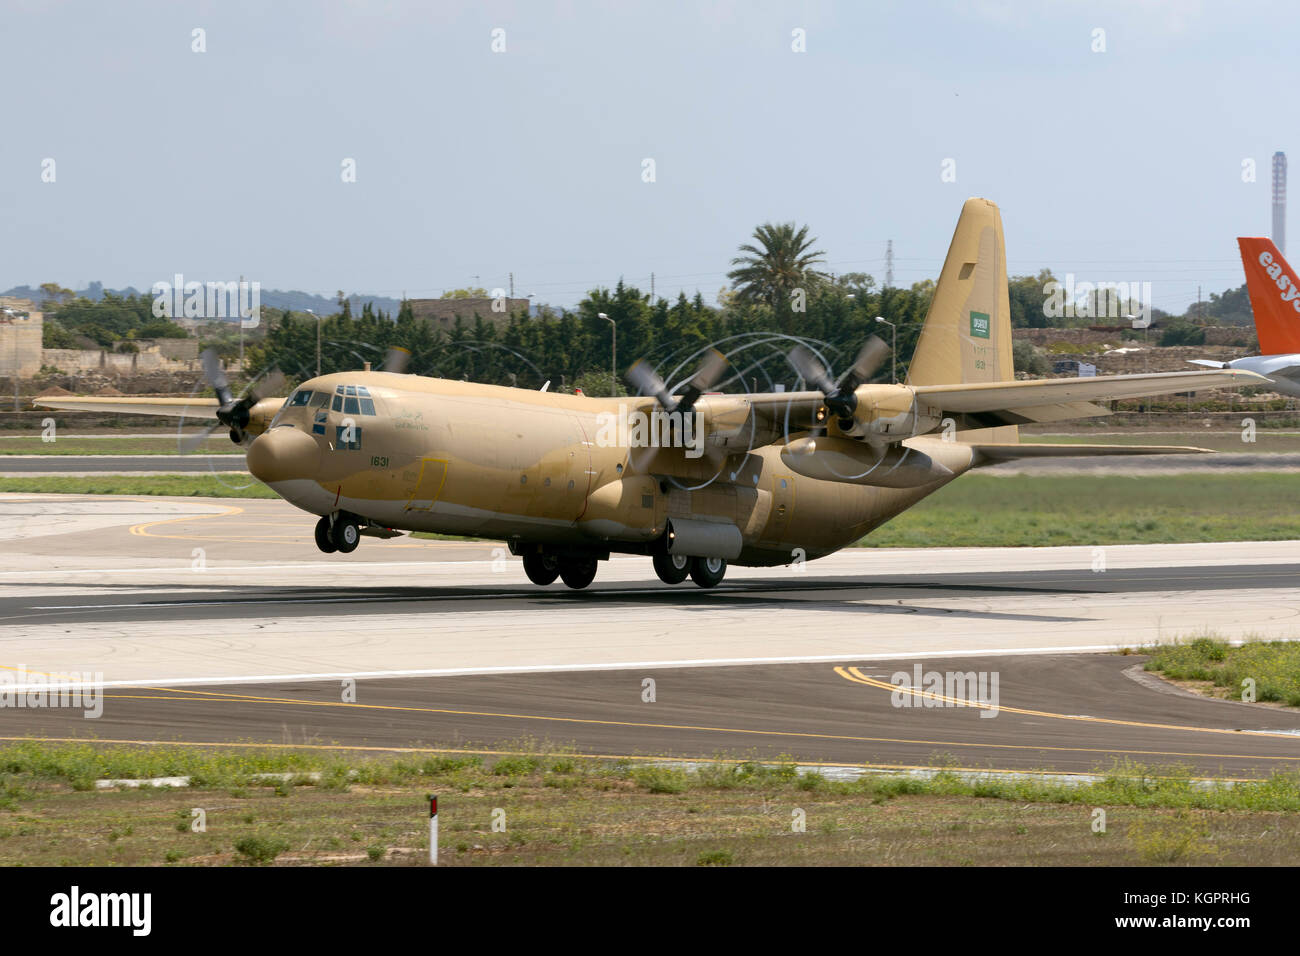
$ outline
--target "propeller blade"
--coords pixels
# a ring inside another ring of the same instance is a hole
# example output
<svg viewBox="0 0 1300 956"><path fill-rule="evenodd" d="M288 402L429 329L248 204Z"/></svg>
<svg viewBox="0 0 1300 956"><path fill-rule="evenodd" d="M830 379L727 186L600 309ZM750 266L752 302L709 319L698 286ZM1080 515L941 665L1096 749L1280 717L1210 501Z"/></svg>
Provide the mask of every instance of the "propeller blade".
<svg viewBox="0 0 1300 956"><path fill-rule="evenodd" d="M825 367L810 350L801 344L797 344L787 355L788 362L804 380L815 389L820 391L829 399L836 395L838 391L834 381Z"/></svg>
<svg viewBox="0 0 1300 956"><path fill-rule="evenodd" d="M276 366L272 366L250 385L248 392L253 399L255 403L266 397L274 397L282 392L286 381L285 374Z"/></svg>
<svg viewBox="0 0 1300 956"><path fill-rule="evenodd" d="M205 380L215 392L221 406L228 406L234 401L234 397L230 389L228 380L222 368L215 350L210 348L205 350L200 357Z"/></svg>
<svg viewBox="0 0 1300 956"><path fill-rule="evenodd" d="M869 381L889 356L891 347L879 336L871 335L859 352L854 364L839 385L840 390L852 391L859 385Z"/></svg>
<svg viewBox="0 0 1300 956"><path fill-rule="evenodd" d="M725 374L728 367L727 358L715 349L711 349L706 354L704 362L691 378L683 392L683 396L673 411L686 412L692 409L697 400L704 392L712 389Z"/></svg>
<svg viewBox="0 0 1300 956"><path fill-rule="evenodd" d="M388 348L384 362L381 371L403 374L411 361L412 353L404 348L394 346Z"/></svg>
<svg viewBox="0 0 1300 956"><path fill-rule="evenodd" d="M220 421L216 421L198 433L184 437L178 444L181 451L187 453L195 451L215 432L219 429L226 426Z"/></svg>
<svg viewBox="0 0 1300 956"><path fill-rule="evenodd" d="M672 400L666 385L657 373L643 360L638 360L625 374L626 381L635 388L639 395L654 395L661 406L668 410L672 409Z"/></svg>

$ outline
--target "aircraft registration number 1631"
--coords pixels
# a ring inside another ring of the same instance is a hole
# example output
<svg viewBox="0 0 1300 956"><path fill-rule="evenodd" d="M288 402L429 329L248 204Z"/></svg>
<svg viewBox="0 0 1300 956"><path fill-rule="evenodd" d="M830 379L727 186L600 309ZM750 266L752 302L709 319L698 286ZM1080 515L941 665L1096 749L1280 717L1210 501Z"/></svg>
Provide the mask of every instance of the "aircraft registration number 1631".
<svg viewBox="0 0 1300 956"><path fill-rule="evenodd" d="M385 468L389 466L389 456L371 456L370 461L370 465L373 467L380 467Z"/></svg>

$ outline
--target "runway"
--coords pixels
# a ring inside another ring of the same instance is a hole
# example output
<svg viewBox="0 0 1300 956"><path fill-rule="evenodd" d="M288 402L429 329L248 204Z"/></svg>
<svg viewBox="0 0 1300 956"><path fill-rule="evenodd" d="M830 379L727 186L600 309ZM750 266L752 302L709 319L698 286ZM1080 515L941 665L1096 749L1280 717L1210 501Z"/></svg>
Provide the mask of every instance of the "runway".
<svg viewBox="0 0 1300 956"><path fill-rule="evenodd" d="M1154 690L1125 674L1137 658L1099 653L1211 630L1227 638L1298 636L1300 546L1293 542L1032 549L851 550L799 568L734 569L716 591L660 585L644 558L618 558L603 565L591 590L536 589L498 543L366 539L352 556L320 555L311 542L312 519L280 501L0 495L0 518L13 533L0 546L0 664L34 673L99 673L107 689L103 717L90 721L69 710L0 709L0 735L400 747L507 747L529 737L608 756L790 755L809 762L1088 771L1119 757L1150 764L1186 764L1207 775L1256 776L1300 761L1300 715L1275 708L1210 701ZM898 707L890 677L919 663L924 671L999 675L996 717L987 706ZM356 681L356 700L343 700L344 681ZM647 679L654 681L654 702L643 701Z"/></svg>

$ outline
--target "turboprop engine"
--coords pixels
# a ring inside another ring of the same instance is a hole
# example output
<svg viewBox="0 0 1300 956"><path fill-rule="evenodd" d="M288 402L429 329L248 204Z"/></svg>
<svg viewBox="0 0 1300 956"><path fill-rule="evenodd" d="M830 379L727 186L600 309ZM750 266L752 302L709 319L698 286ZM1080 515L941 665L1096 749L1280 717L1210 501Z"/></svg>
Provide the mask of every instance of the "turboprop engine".
<svg viewBox="0 0 1300 956"><path fill-rule="evenodd" d="M836 423L845 435L874 441L893 442L929 433L939 428L942 422L942 409L919 401L911 388L899 385L862 385L855 390L849 417L841 417Z"/></svg>
<svg viewBox="0 0 1300 956"><path fill-rule="evenodd" d="M895 442L934 431L942 423L942 409L917 400L914 389L901 385L863 384L874 372L889 353L889 348L877 336L872 336L862 348L853 366L839 382L835 381L826 368L811 351L802 345L796 346L788 355L790 363L810 385L822 392L827 410L834 415L839 430L846 435L878 442Z"/></svg>

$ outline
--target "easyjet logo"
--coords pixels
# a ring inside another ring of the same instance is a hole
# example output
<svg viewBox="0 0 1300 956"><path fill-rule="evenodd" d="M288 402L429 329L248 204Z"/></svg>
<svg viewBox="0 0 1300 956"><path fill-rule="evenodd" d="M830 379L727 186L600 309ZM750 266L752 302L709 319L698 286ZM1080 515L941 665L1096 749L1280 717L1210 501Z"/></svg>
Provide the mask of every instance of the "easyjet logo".
<svg viewBox="0 0 1300 956"><path fill-rule="evenodd" d="M1262 251L1258 258L1259 263L1281 292L1281 300L1286 303L1290 303L1295 312L1300 313L1300 289L1284 270L1283 265L1275 260L1269 251Z"/></svg>

